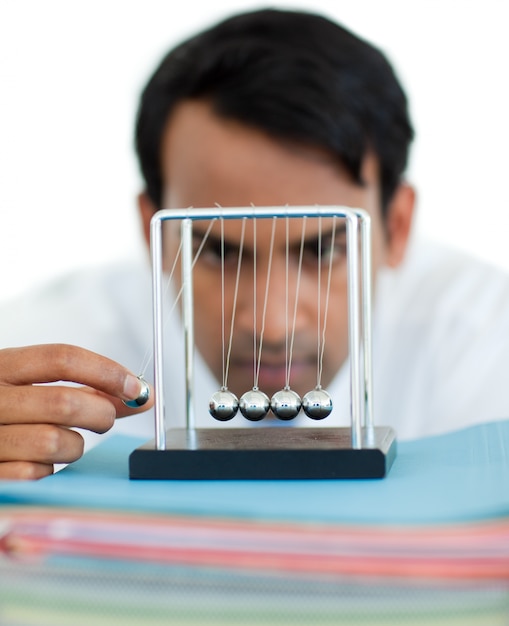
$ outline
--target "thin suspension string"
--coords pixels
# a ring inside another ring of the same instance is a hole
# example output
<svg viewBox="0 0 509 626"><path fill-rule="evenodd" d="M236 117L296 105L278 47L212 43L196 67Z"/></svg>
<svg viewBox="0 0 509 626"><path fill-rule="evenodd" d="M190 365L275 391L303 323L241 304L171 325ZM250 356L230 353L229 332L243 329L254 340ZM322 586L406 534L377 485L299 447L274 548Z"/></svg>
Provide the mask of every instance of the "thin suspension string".
<svg viewBox="0 0 509 626"><path fill-rule="evenodd" d="M238 293L240 281L240 276L245 236L245 227L247 219L245 216L242 220L241 238L239 245L239 249L237 267L236 278L232 311L232 316L230 330L228 349L224 371L223 388L227 388L228 377L233 338L234 324L237 307ZM222 304L223 308L223 321L224 319L224 290L223 292ZM224 238L222 233L223 248L224 250Z"/></svg>
<svg viewBox="0 0 509 626"><path fill-rule="evenodd" d="M265 286L264 303L263 307L259 342L258 353L258 358L255 373L255 386L258 387L259 374L261 363L262 348L265 328L266 312L268 300L270 279L274 245L276 228L277 216L273 216L269 253L269 257L267 269L267 273Z"/></svg>
<svg viewBox="0 0 509 626"><path fill-rule="evenodd" d="M203 237L199 247L191 265L191 269L194 269L196 263L201 253L211 231L213 224L217 218L213 218L210 223ZM178 248L169 277L165 284L164 295L166 296L170 286L177 264L179 258L181 254L182 242L181 240ZM146 351L142 363L142 367L140 370L140 376L144 377L147 369L153 357L153 348L149 347ZM167 324L174 310L179 302L186 285L182 284L180 289L174 300L171 308L166 316L165 325Z"/></svg>
<svg viewBox="0 0 509 626"><path fill-rule="evenodd" d="M256 230L257 221L254 217L252 221L253 225L253 362L253 369L254 375L253 388L257 390L257 319L256 321L257 313L257 228Z"/></svg>
<svg viewBox="0 0 509 626"><path fill-rule="evenodd" d="M290 377L293 354L294 339L296 324L296 319L300 287L302 268L304 247L307 216L302 217L302 228L297 276L296 285L296 289L294 307L289 355L287 367L286 388L290 388ZM287 281L286 290L288 294L288 273L287 276Z"/></svg>
<svg viewBox="0 0 509 626"><path fill-rule="evenodd" d="M168 278L165 284L163 292L163 299L165 299L168 293L169 289L176 267L179 258L181 253L182 243L181 241L176 253ZM143 377L152 359L153 348L149 345L145 351L140 370L140 375Z"/></svg>
<svg viewBox="0 0 509 626"><path fill-rule="evenodd" d="M289 332L288 318L289 310L289 266L289 218L287 215L285 218L285 386L288 387L289 375L289 336L288 338Z"/></svg>
<svg viewBox="0 0 509 626"><path fill-rule="evenodd" d="M318 240L317 263L317 318L317 353L318 357L317 362L317 387L321 386L320 385L322 368L320 354L321 356L321 270L322 248L322 217L318 215Z"/></svg>
<svg viewBox="0 0 509 626"><path fill-rule="evenodd" d="M221 330L222 352L222 389L227 390L226 371L225 344L225 307L224 303L225 299L225 288L224 281L225 277L224 266L224 218L220 217L221 247L221 308Z"/></svg>
<svg viewBox="0 0 509 626"><path fill-rule="evenodd" d="M319 360L317 380L317 388L321 388L321 382L323 366L323 362L325 343L326 330L328 314L330 290L331 285L332 267L334 256L335 239L336 229L336 222L337 224L336 216L333 216L333 223L331 245L331 251L329 257L327 285L325 305L324 310L324 318L321 336L321 347L320 344L320 330L319 333L319 348L318 352L319 356ZM319 301L320 299L320 293L319 295Z"/></svg>

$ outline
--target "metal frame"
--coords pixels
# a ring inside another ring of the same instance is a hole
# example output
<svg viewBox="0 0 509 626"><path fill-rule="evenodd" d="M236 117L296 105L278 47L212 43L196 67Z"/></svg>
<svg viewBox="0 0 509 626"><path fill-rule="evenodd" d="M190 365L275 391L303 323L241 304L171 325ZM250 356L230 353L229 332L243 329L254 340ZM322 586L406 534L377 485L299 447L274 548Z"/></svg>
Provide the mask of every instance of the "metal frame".
<svg viewBox="0 0 509 626"><path fill-rule="evenodd" d="M338 217L346 220L347 249L348 311L351 406L351 449L358 450L375 445L375 434L373 408L372 368L371 269L371 223L369 215L363 210L337 206L303 207L279 207L172 209L158 211L153 217L151 223L152 284L153 292L154 366L155 400L155 449L162 451L167 449L164 395L163 323L162 314L163 307L162 230L163 222L170 220L182 220L183 321L185 337L186 373L186 430L191 441L195 434L193 395L194 363L192 248L192 222L196 220L253 218L260 219L267 218Z"/></svg>

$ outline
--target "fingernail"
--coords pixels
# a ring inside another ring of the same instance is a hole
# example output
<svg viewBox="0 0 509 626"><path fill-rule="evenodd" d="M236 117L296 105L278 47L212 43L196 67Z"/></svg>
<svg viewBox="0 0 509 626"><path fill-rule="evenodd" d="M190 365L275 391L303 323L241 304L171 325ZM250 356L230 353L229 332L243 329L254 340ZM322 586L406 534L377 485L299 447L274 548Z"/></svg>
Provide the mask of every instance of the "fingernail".
<svg viewBox="0 0 509 626"><path fill-rule="evenodd" d="M146 404L150 396L150 388L148 384L141 376L137 377L128 374L124 386L124 392L129 399L122 402L127 406L133 408L137 408Z"/></svg>
<svg viewBox="0 0 509 626"><path fill-rule="evenodd" d="M142 390L142 384L141 380L132 374L128 374L125 379L124 388L123 390L125 398L129 400L133 400L137 398L140 394Z"/></svg>

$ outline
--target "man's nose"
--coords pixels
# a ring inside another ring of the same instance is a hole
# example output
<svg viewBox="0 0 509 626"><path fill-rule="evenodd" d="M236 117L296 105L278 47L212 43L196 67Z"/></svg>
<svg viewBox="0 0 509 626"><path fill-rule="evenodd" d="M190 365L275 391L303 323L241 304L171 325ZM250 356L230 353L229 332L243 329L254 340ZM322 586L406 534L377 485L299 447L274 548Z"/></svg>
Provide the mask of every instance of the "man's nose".
<svg viewBox="0 0 509 626"><path fill-rule="evenodd" d="M256 288L255 284L254 271L251 276L243 275L241 282L242 293L238 301L238 323L244 332L249 331L254 332L259 337L263 334L264 343L277 347L285 345L286 337L292 333L295 318L295 330L302 325L302 316L299 305L301 297L298 291L298 272L290 266L287 273L285 257L281 255L273 258L271 262L263 260L257 264L256 275ZM295 314L296 300L297 309Z"/></svg>

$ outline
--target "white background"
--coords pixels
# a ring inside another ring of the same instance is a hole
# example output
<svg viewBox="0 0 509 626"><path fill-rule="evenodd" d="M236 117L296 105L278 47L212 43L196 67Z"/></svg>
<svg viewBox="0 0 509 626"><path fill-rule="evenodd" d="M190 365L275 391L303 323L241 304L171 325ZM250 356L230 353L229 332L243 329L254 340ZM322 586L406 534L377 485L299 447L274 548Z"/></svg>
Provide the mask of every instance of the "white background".
<svg viewBox="0 0 509 626"><path fill-rule="evenodd" d="M143 253L135 207L140 181L133 149L133 125L139 92L162 55L176 42L230 13L262 6L258 2L185 0L89 0L85 2L62 0L0 0L0 299L12 296L72 269ZM407 176L419 190L418 230L509 269L507 180L509 132L509 38L507 34L509 3L505 0L319 0L302 2L277 1L274 6L312 9L333 17L383 49L392 61L408 93L417 136Z"/></svg>

